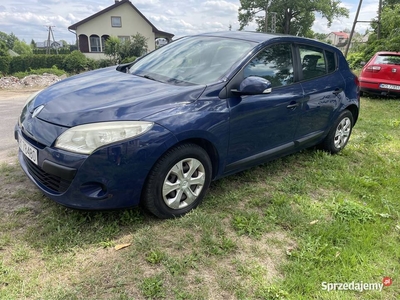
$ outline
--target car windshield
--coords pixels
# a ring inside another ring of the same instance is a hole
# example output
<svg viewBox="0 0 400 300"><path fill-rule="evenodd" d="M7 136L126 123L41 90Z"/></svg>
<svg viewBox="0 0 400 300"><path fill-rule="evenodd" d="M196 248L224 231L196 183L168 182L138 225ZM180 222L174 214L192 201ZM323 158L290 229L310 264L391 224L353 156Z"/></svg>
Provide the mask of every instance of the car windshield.
<svg viewBox="0 0 400 300"><path fill-rule="evenodd" d="M151 53L134 63L130 69L130 73L150 79L171 84L184 85L205 85L216 82L222 79L227 72L232 68L235 63L244 57L256 44L248 41L216 37L195 36L180 39L157 50Z"/></svg>
<svg viewBox="0 0 400 300"><path fill-rule="evenodd" d="M377 64L389 64L400 65L400 56L396 55L381 55L377 56L374 63Z"/></svg>

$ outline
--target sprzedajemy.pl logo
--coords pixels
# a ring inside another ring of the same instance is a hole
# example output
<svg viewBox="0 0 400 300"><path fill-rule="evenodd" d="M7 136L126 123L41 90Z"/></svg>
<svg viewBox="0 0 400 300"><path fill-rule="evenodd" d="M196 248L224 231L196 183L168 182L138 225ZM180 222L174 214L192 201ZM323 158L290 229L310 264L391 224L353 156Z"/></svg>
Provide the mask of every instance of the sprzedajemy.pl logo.
<svg viewBox="0 0 400 300"><path fill-rule="evenodd" d="M370 290L381 291L382 291L383 287L386 286L390 286L393 282L391 278L389 277L384 277L382 281L382 283L376 282L378 283L366 283L362 281L358 282L353 281L351 282L333 283L335 282L323 282L321 283L322 287L322 290L331 291L357 291L361 292Z"/></svg>

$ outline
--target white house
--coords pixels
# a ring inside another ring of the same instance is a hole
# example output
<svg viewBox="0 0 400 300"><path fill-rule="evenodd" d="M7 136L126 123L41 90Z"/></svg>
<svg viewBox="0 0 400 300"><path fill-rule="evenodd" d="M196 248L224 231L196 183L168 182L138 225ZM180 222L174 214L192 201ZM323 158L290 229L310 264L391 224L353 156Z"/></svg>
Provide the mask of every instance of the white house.
<svg viewBox="0 0 400 300"><path fill-rule="evenodd" d="M106 39L111 36L115 36L119 37L121 41L128 39L133 35L139 33L147 38L148 50L151 51L155 49L156 45L156 39L164 38L170 42L174 35L170 33L161 31L156 28L129 0L115 0L114 4L83 20L68 27L70 31L75 33L78 43L78 49L88 57L96 59L105 58L104 52Z"/></svg>
<svg viewBox="0 0 400 300"><path fill-rule="evenodd" d="M327 40L331 42L331 44L337 47L341 47L345 46L349 38L349 34L345 32L339 31L341 32L332 32L327 36Z"/></svg>

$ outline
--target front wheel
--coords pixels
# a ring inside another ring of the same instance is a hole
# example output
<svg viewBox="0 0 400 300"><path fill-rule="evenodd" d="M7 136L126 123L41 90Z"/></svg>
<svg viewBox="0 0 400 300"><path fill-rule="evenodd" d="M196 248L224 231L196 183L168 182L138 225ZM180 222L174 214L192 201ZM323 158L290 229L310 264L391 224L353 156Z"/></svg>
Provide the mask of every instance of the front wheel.
<svg viewBox="0 0 400 300"><path fill-rule="evenodd" d="M169 150L160 158L151 171L147 179L144 189L142 201L145 208L155 215L161 218L169 218L181 216L185 214L200 204L210 184L211 180L212 167L210 159L206 151L198 145L188 143L180 145Z"/></svg>
<svg viewBox="0 0 400 300"><path fill-rule="evenodd" d="M330 130L328 134L321 144L321 148L333 154L335 154L342 150L346 145L350 137L352 131L353 123L353 116L349 110L344 110L340 115Z"/></svg>

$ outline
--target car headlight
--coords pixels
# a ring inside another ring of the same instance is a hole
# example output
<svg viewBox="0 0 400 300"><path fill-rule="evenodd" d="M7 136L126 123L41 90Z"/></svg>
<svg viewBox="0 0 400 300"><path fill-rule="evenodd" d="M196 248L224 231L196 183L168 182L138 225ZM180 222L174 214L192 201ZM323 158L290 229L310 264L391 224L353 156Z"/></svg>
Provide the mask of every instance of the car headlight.
<svg viewBox="0 0 400 300"><path fill-rule="evenodd" d="M91 154L96 149L102 146L134 137L142 134L150 130L154 123L141 121L117 121L113 122L109 122L95 123L76 126L69 129L60 135L56 140L55 147L61 149L82 154Z"/></svg>
<svg viewBox="0 0 400 300"><path fill-rule="evenodd" d="M22 120L21 119L25 114L28 109L30 102L32 102L41 91L41 90L34 93L29 96L24 104L20 115L18 119L18 124L20 128L22 124Z"/></svg>
<svg viewBox="0 0 400 300"><path fill-rule="evenodd" d="M38 90L40 91L35 92L28 97L23 107L27 106L29 103L30 102L36 98L36 96L43 90Z"/></svg>

